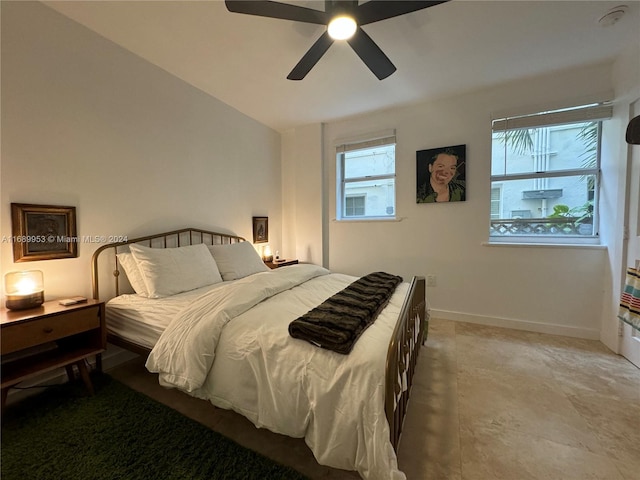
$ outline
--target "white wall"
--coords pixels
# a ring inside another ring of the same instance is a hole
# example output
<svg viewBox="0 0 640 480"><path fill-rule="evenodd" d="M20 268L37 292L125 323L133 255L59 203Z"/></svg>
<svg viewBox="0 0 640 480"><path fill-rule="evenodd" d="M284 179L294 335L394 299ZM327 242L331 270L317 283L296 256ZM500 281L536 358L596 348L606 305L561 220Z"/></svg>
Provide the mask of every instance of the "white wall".
<svg viewBox="0 0 640 480"><path fill-rule="evenodd" d="M113 235L139 236L164 230L192 226L228 231L252 239L252 215L269 216L270 240L279 245L281 228L281 178L279 134L41 4L29 2L2 2L2 82L1 86L2 144L0 224L2 235L11 235L10 202L76 206L78 236ZM10 243L1 244L2 274L13 270L42 269L45 276L46 299L90 294L90 257L99 244L79 244L79 258L14 263Z"/></svg>
<svg viewBox="0 0 640 480"><path fill-rule="evenodd" d="M333 270L358 275L381 269L405 276L435 274L438 286L428 289L428 298L433 316L590 338L600 338L607 257L606 248L589 246L577 247L537 247L487 246L490 190L491 115L534 111L545 108L556 108L612 95L611 64L601 64L526 80L414 106L377 112L324 125L324 169L326 181L323 194L328 206L324 221L328 247L328 266ZM393 128L397 131L397 210L401 222L335 222L335 140ZM458 144L467 144L467 202L446 204L415 204L416 150ZM316 159L301 152L296 161L314 169Z"/></svg>
<svg viewBox="0 0 640 480"><path fill-rule="evenodd" d="M322 265L324 263L322 247L323 243L323 233L322 222L323 214L322 125L316 124L299 127L283 133L282 141L283 235L281 253L287 258L296 258L301 261Z"/></svg>

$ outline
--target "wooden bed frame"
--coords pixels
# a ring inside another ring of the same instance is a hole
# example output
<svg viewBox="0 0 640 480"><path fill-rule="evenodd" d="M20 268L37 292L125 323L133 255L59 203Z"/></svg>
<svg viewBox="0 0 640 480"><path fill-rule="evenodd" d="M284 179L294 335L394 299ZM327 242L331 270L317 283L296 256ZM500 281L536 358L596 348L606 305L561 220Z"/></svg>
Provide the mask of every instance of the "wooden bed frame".
<svg viewBox="0 0 640 480"><path fill-rule="evenodd" d="M408 406L409 396L420 347L426 341L428 322L425 295L425 277L413 277L408 293L405 299L393 334L389 344L386 361L385 384L385 411L390 429L391 443L397 452L403 421ZM92 277L93 299L107 300L124 293L120 279L121 269L116 254L128 251L128 245L136 243L155 248L167 248L204 243L209 245L216 244L227 244L245 241L242 237L229 234L209 231L196 228L186 228L178 230L103 245L94 252L92 259ZM146 347L130 342L108 332L107 338L108 342L141 355L148 355L151 351ZM100 280L110 280L111 285L106 294L101 295ZM105 270L100 268L101 264L112 265L113 269L110 274L104 275Z"/></svg>

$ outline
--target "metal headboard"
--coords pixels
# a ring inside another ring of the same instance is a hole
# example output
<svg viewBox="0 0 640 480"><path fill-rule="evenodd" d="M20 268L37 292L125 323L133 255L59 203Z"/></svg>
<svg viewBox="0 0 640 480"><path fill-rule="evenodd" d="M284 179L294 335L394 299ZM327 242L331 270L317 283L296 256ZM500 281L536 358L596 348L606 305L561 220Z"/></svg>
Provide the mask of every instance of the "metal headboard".
<svg viewBox="0 0 640 480"><path fill-rule="evenodd" d="M115 296L120 295L120 284L119 282L120 270L117 254L128 250L128 245L133 244L143 244L146 246L154 248L168 248L177 247L202 243L210 245L219 244L230 244L245 241L243 237L222 233L209 231L196 228L186 228L178 230L141 237L124 241L106 244L98 248L94 253L92 259L92 293L94 299L100 299L99 277L99 260L101 254L110 253L113 258L107 260L113 262L113 269L112 273L115 290Z"/></svg>

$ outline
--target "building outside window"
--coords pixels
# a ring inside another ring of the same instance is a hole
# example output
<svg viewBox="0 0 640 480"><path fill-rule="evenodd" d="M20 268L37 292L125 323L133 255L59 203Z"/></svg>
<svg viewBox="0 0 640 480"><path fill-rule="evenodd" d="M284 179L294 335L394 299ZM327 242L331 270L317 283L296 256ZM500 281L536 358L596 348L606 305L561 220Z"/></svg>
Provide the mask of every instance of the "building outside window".
<svg viewBox="0 0 640 480"><path fill-rule="evenodd" d="M395 136L388 136L381 138L337 146L336 162L337 166L337 211L337 220L354 219L394 219L396 214L395 201Z"/></svg>
<svg viewBox="0 0 640 480"><path fill-rule="evenodd" d="M495 120L493 124L490 227L490 240L500 242L597 243L598 233L598 188L600 181L600 144L602 120L611 117L612 107L597 105Z"/></svg>

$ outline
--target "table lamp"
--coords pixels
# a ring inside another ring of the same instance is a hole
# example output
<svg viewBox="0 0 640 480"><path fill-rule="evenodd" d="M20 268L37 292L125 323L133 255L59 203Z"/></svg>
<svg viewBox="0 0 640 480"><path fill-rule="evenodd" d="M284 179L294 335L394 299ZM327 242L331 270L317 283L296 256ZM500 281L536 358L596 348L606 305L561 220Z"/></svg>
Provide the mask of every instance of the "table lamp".
<svg viewBox="0 0 640 480"><path fill-rule="evenodd" d="M39 307L44 301L44 296L43 275L41 271L37 270L23 271L10 272L5 275L6 308L10 310L19 310Z"/></svg>

